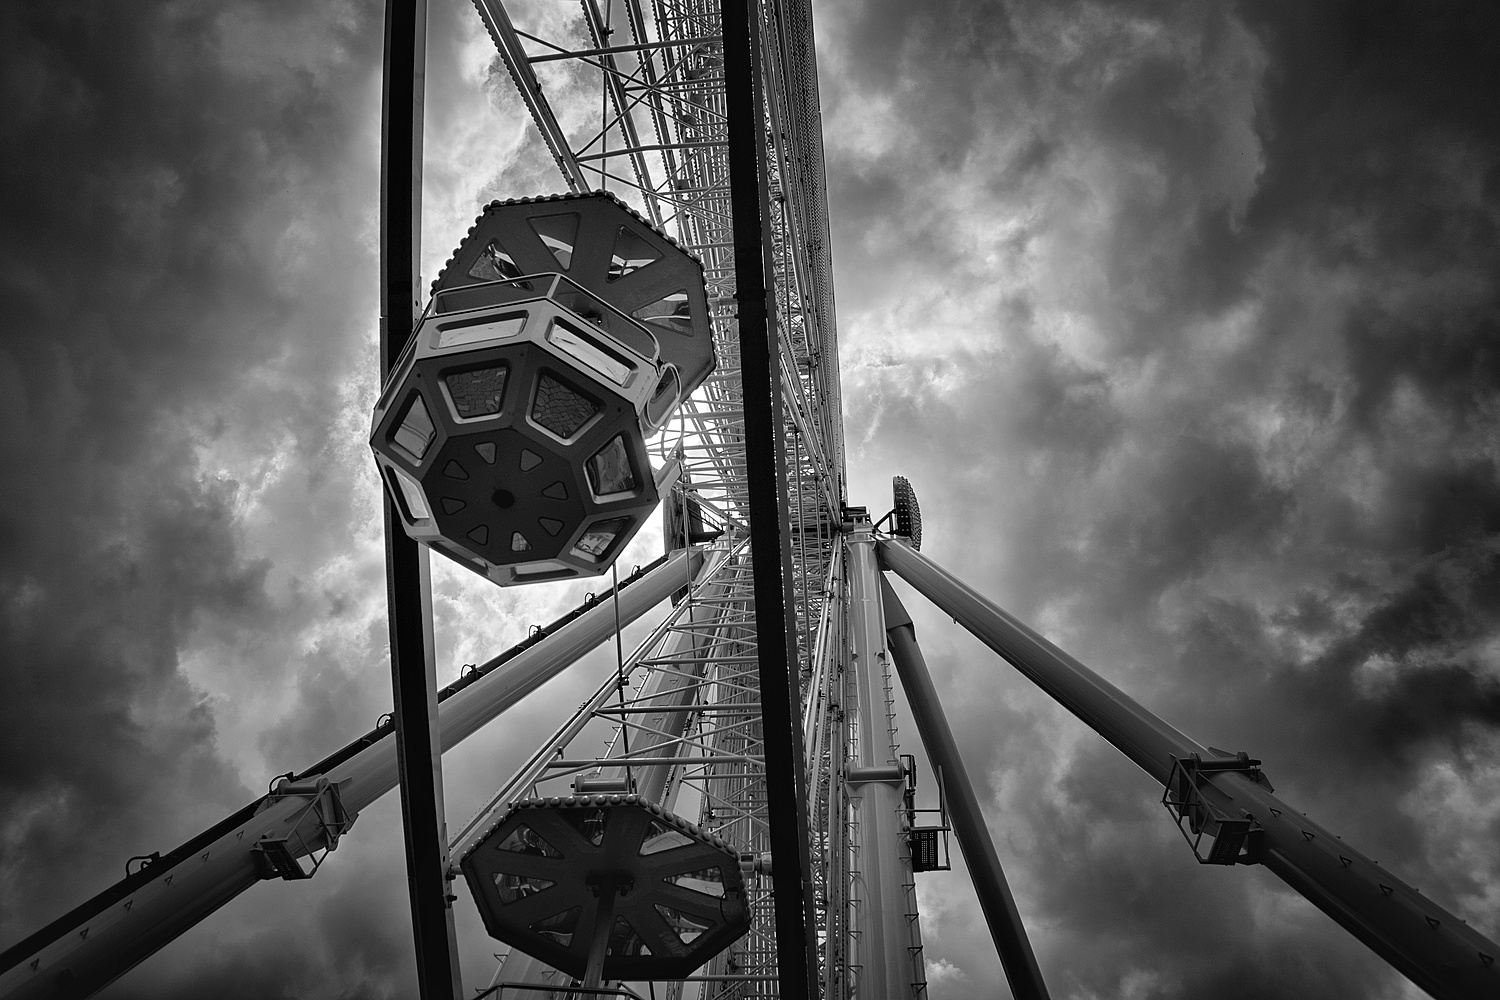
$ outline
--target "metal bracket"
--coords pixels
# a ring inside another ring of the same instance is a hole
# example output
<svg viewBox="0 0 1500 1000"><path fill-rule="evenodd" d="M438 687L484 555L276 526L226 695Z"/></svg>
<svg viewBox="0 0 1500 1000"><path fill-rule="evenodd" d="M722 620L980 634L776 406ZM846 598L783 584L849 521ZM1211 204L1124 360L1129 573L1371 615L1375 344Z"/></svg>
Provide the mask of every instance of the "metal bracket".
<svg viewBox="0 0 1500 1000"><path fill-rule="evenodd" d="M343 806L338 785L320 776L311 781L294 783L283 777L269 792L267 803L294 796L307 798L307 805L289 820L290 831L283 837L265 836L251 846L265 878L279 877L285 880L310 879L357 817ZM306 856L311 860L311 868L304 868L300 858Z"/></svg>
<svg viewBox="0 0 1500 1000"><path fill-rule="evenodd" d="M906 782L903 792L903 801L908 848L913 873L951 870L948 835L952 828L949 822L942 769L939 765L935 769L938 793L938 808L917 808L915 801L917 778L916 761L914 755L902 753L901 758L906 775ZM917 821L918 814L937 814L937 825L919 825Z"/></svg>
<svg viewBox="0 0 1500 1000"><path fill-rule="evenodd" d="M1200 864L1234 865L1259 863L1260 827L1248 813L1234 816L1203 796L1202 788L1209 774L1230 771L1242 772L1257 783L1265 783L1259 768L1261 762L1242 751L1232 756L1210 747L1222 757L1205 758L1196 753L1187 758L1173 757L1173 765L1161 802L1171 814Z"/></svg>

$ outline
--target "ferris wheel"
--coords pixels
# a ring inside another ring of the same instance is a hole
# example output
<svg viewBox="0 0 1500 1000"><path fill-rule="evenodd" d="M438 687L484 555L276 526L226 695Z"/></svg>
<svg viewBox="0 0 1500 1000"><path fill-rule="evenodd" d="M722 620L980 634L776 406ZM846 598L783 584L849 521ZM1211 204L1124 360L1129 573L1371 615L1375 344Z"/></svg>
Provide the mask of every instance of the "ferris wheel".
<svg viewBox="0 0 1500 1000"><path fill-rule="evenodd" d="M891 499L849 497L812 18L807 0L583 0L578 19L524 18L499 0L476 0L476 8L558 170L558 187L486 206L429 289L418 278L425 0L388 0L382 198L382 391L369 432L384 491L394 713L366 736L276 783L258 800L173 851L141 861L126 879L4 952L0 997L88 996L258 881L311 879L367 805L400 788L421 996L462 996L453 926L456 892L470 892L488 933L508 947L480 996L919 998L927 988L916 880L961 850L1013 995L1050 995L908 616L885 574L900 576L1159 781L1165 815L1186 837L1183 864L1265 865L1430 994L1449 999L1500 993L1499 947L1276 795L1259 759L1197 743L923 555L921 510L913 485L897 477ZM500 586L608 575L612 587L439 691L435 681L428 559L449 559ZM463 825L444 816L441 755L590 652L613 644L614 661L589 695ZM662 520L665 554L620 578L620 552L653 517ZM922 775L898 742L897 684L904 692L933 773ZM567 87L589 92L602 112L582 123L553 101ZM621 631L640 621L647 637L626 650Z"/></svg>

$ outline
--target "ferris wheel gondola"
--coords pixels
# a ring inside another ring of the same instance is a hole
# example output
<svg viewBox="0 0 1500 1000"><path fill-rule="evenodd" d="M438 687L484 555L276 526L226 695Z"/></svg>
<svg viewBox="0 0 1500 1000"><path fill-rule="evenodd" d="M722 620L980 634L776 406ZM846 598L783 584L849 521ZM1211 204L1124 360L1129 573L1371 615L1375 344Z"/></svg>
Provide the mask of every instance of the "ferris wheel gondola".
<svg viewBox="0 0 1500 1000"><path fill-rule="evenodd" d="M407 535L503 586L595 575L605 572L645 522L679 472L675 460L653 469L645 444L713 370L715 361L702 264L606 192L497 203L486 208L434 284L434 294L375 406L370 443Z"/></svg>

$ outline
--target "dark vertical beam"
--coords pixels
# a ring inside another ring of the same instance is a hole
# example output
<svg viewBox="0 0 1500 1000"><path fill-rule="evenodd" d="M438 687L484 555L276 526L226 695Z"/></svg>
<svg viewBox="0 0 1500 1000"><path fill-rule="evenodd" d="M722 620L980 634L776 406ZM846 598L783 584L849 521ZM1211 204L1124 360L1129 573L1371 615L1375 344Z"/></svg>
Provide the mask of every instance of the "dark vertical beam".
<svg viewBox="0 0 1500 1000"><path fill-rule="evenodd" d="M419 990L421 1000L456 1000L461 991L449 896L436 685L427 552L405 535L391 497L386 493L384 512L389 625L395 732ZM383 89L381 200L381 323L380 364L383 383L410 338L420 309L420 238L427 0L387 0Z"/></svg>
<svg viewBox="0 0 1500 1000"><path fill-rule="evenodd" d="M916 639L911 618L887 581L880 582L890 652L931 763L940 770L945 801L979 901L1015 1000L1047 1000L1049 995L1012 894L1010 890L962 756L948 724Z"/></svg>
<svg viewBox="0 0 1500 1000"><path fill-rule="evenodd" d="M721 7L728 128L728 142L751 537L765 752L780 997L786 1000L816 995L816 950L810 888L802 740L798 714L801 705L792 602L790 535L787 506L777 339L767 283L771 269L765 227L768 214L765 129L761 92L758 21L755 0L723 0Z"/></svg>

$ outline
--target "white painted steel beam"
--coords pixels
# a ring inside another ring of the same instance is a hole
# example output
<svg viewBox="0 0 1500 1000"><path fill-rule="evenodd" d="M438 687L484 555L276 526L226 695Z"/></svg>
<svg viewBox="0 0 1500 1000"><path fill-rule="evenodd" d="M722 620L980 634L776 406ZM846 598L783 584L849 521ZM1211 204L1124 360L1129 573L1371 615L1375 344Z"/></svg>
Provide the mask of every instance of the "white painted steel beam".
<svg viewBox="0 0 1500 1000"><path fill-rule="evenodd" d="M13 1000L83 997L106 985L266 876L252 848L262 838L287 836L308 802L300 796L269 800L255 815L188 859L161 869L150 882L62 933L0 973L0 999ZM577 618L439 703L440 740L445 753L615 633L615 611L612 601L600 600ZM322 775L339 788L344 806L353 815L396 787L398 775L394 741L387 736ZM703 558L700 549L680 550L657 568L620 592L619 621L629 624L669 597Z"/></svg>

